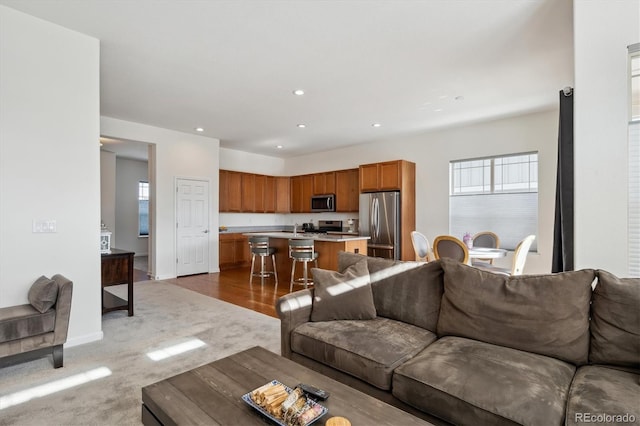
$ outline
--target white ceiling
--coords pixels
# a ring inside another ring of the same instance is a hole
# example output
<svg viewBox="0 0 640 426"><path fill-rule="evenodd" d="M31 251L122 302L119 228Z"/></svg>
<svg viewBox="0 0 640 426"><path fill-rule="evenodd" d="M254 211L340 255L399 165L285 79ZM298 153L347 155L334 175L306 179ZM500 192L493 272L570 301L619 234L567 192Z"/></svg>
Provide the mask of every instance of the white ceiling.
<svg viewBox="0 0 640 426"><path fill-rule="evenodd" d="M556 107L559 89L573 85L573 24L571 0L350 0L339 1L223 0L0 0L2 4L101 40L101 115L191 133L203 126L203 135L220 139L223 147L279 157L289 157L454 125ZM305 89L305 96L293 96L293 89Z"/></svg>

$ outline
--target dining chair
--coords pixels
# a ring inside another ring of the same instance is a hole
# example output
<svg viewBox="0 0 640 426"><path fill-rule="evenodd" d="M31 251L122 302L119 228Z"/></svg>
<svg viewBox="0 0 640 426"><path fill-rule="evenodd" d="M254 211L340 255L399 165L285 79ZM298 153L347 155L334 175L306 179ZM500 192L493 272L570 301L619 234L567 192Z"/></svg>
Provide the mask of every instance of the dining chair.
<svg viewBox="0 0 640 426"><path fill-rule="evenodd" d="M426 236L421 233L417 231L411 231L411 237L414 250L415 251L416 261L423 262L428 262L434 260L432 250L428 240Z"/></svg>
<svg viewBox="0 0 640 426"><path fill-rule="evenodd" d="M467 246L459 239L453 236L447 235L436 236L434 241L433 248L435 259L440 259L444 257L455 259L462 263L468 263L469 255Z"/></svg>
<svg viewBox="0 0 640 426"><path fill-rule="evenodd" d="M489 231L484 231L474 234L472 238L473 243L473 247L490 248L499 248L500 241L498 235L493 232ZM479 262L493 264L493 259L486 258L479 258L477 259L472 259L472 264Z"/></svg>
<svg viewBox="0 0 640 426"><path fill-rule="evenodd" d="M511 269L497 267L486 263L480 265L475 263L473 266L483 270L495 273L514 276L522 275L523 273L528 253L532 244L536 237L535 235L529 235L519 242L514 252Z"/></svg>

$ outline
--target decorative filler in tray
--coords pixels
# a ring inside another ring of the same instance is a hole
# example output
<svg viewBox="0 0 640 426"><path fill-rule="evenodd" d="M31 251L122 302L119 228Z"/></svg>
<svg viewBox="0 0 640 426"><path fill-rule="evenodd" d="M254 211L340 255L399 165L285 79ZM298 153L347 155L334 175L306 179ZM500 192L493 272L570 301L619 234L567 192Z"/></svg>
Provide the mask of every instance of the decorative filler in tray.
<svg viewBox="0 0 640 426"><path fill-rule="evenodd" d="M281 426L305 426L311 424L328 412L327 408L306 397L302 389L298 388L292 389L281 383L276 380L270 382L242 396L243 400L257 410Z"/></svg>

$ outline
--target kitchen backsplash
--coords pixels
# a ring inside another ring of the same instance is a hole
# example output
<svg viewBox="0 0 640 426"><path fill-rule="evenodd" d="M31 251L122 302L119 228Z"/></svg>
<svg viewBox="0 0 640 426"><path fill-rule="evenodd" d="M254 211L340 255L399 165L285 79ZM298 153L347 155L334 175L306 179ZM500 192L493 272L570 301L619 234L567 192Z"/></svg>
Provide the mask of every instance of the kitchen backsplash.
<svg viewBox="0 0 640 426"><path fill-rule="evenodd" d="M290 214L238 213L219 213L219 226L224 227L247 227L256 226L260 227L283 226L292 226L296 223L301 224L307 222L312 222L317 226L319 220L343 220L343 227L347 227L347 220L351 218L356 220L359 216L355 213L342 213L328 212L326 213L294 213Z"/></svg>

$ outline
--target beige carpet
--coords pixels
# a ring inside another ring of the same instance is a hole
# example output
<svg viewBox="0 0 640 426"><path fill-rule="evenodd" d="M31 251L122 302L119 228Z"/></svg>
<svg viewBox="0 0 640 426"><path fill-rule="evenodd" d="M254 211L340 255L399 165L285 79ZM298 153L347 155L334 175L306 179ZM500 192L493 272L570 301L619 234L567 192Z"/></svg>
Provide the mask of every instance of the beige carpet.
<svg viewBox="0 0 640 426"><path fill-rule="evenodd" d="M140 425L141 388L147 385L256 345L262 346L276 353L280 353L279 320L160 281L148 281L135 284L135 317L127 317L125 311L113 312L103 316L104 340L65 349L65 367L54 370L50 356L0 369L0 425ZM126 294L126 286L114 286L109 289L122 297ZM171 348L199 346L182 353L172 355ZM155 361L150 358L149 353L169 357ZM65 387L72 382L71 387L49 393L51 388ZM33 389L39 393L33 396Z"/></svg>

